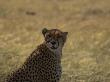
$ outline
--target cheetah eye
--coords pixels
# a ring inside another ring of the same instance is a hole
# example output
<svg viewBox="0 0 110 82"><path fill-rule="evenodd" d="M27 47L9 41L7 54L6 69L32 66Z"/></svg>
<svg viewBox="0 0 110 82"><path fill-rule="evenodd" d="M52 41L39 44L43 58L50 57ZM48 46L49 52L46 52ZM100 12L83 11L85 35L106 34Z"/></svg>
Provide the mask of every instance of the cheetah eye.
<svg viewBox="0 0 110 82"><path fill-rule="evenodd" d="M57 37L60 38L63 36L61 35L59 36Z"/></svg>
<svg viewBox="0 0 110 82"><path fill-rule="evenodd" d="M49 38L52 36L50 34L46 36Z"/></svg>

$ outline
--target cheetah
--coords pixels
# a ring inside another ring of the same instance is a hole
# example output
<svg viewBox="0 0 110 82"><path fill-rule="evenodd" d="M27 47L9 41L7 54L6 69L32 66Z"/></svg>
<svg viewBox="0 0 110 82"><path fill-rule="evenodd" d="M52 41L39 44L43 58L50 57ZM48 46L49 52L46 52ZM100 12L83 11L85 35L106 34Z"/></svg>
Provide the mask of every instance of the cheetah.
<svg viewBox="0 0 110 82"><path fill-rule="evenodd" d="M31 54L26 60L22 66L10 74L9 75L6 80L6 82L59 82L61 77L62 70L61 63L62 49L66 41L68 32L63 32L57 29L50 29L50 30L46 28L44 28L43 30L42 28L42 33L44 37L44 39L43 43L38 46Z"/></svg>

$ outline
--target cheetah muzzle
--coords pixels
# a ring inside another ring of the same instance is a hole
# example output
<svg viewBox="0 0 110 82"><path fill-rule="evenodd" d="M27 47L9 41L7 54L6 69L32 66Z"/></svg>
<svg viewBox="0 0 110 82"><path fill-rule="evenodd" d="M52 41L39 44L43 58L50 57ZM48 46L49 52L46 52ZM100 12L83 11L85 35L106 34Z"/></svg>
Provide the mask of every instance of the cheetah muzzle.
<svg viewBox="0 0 110 82"><path fill-rule="evenodd" d="M42 31L42 33L44 37L44 42L38 46L26 60L24 63L21 67L10 74L8 76L6 79L6 82L59 82L61 77L62 70L61 65L61 61L62 49L66 40L68 32L63 32L57 29L53 29L49 30L45 28Z"/></svg>

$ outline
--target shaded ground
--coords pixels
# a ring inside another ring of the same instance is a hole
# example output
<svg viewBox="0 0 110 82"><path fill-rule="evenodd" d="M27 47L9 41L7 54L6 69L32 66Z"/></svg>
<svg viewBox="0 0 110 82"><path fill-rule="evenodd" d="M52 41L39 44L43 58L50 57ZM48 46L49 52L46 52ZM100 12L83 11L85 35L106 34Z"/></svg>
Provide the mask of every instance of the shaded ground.
<svg viewBox="0 0 110 82"><path fill-rule="evenodd" d="M108 0L0 0L0 82L4 82L4 79L8 73L9 73L13 70L17 69L25 60L35 47L43 41L42 34L41 36L41 31L43 27L54 28L58 28L64 31L68 31L69 33L68 40L65 46L63 53L62 63L63 67L63 73L62 77L61 82L110 82L110 4L109 6L110 1Z"/></svg>

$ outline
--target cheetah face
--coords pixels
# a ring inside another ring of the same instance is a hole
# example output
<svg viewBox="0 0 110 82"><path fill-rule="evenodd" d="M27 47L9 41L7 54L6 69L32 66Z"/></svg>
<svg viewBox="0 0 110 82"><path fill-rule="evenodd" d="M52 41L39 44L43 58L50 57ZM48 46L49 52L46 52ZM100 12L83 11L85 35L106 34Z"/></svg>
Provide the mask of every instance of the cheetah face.
<svg viewBox="0 0 110 82"><path fill-rule="evenodd" d="M45 28L42 30L42 32L44 36L46 45L51 49L54 50L60 48L62 48L66 40L66 39L68 32L63 32L57 29L53 29L49 30Z"/></svg>

